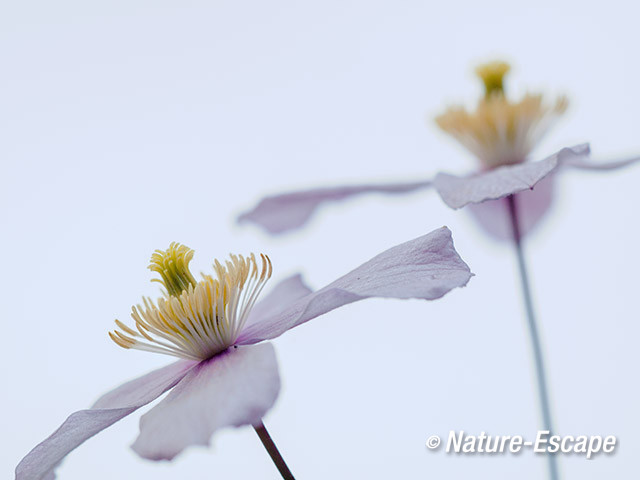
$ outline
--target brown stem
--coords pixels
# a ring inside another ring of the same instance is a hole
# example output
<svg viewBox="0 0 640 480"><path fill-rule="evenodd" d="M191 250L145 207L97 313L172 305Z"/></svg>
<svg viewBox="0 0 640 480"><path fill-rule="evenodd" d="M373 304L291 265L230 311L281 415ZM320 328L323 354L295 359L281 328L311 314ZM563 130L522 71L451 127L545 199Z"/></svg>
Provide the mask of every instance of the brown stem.
<svg viewBox="0 0 640 480"><path fill-rule="evenodd" d="M294 477L280 453L277 447L273 441L262 421L258 425L254 425L254 429L284 480L294 480Z"/></svg>

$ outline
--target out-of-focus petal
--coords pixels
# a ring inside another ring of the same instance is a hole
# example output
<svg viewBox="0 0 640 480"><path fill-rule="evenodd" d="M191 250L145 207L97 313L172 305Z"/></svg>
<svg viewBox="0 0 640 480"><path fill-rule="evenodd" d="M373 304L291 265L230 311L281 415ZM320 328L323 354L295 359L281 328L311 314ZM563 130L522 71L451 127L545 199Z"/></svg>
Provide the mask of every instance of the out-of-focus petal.
<svg viewBox="0 0 640 480"><path fill-rule="evenodd" d="M628 166L640 161L640 156L633 157L619 160L607 161L600 161L588 160L584 157L579 157L567 159L564 164L567 166L588 170L614 170Z"/></svg>
<svg viewBox="0 0 640 480"><path fill-rule="evenodd" d="M310 218L319 206L323 203L341 201L351 197L368 193L400 194L413 192L431 186L431 181L390 184L349 186L316 189L271 196L262 199L256 207L249 211L242 214L238 217L238 223L249 222L259 225L271 234L279 234L302 227Z"/></svg>
<svg viewBox="0 0 640 480"><path fill-rule="evenodd" d="M495 169L467 177L459 177L443 173L438 174L434 181L434 186L446 204L452 208L458 209L472 203L478 203L490 200L494 200L532 188L541 180L562 164L577 163L579 159L583 159L589 156L589 148L588 143L574 147L565 148L544 160L500 167Z"/></svg>
<svg viewBox="0 0 640 480"><path fill-rule="evenodd" d="M188 361L179 361L126 383L101 397L92 408L76 412L69 416L55 432L26 455L16 468L16 480L37 480L54 478L52 470L63 460L66 455L88 439L136 410L140 407L154 400L177 384L196 363Z"/></svg>
<svg viewBox="0 0 640 480"><path fill-rule="evenodd" d="M271 315L248 327L241 333L238 340L238 344L250 344L277 337L286 331L329 311L352 302L370 297L413 298L432 300L441 297L454 288L465 286L472 275L468 267L455 250L449 229L444 227L433 232L385 251L317 292L310 294L283 308L279 313Z"/></svg>
<svg viewBox="0 0 640 480"><path fill-rule="evenodd" d="M274 403L279 392L280 384L275 353L271 344L265 343L260 345L232 348L194 367L165 398L141 418L139 435L132 447L140 456L153 460L172 459L189 445L208 445L213 432L224 427L257 424Z"/></svg>
<svg viewBox="0 0 640 480"><path fill-rule="evenodd" d="M520 232L523 236L533 230L546 214L551 206L553 197L555 176L551 175L537 183L533 189L515 194L518 207ZM497 199L475 204L469 204L467 208L477 222L488 234L497 239L511 241L513 238L512 227L506 198Z"/></svg>
<svg viewBox="0 0 640 480"><path fill-rule="evenodd" d="M254 306L250 313L244 328L246 328L262 319L281 311L283 307L288 305L301 298L313 292L304 282L300 274L296 274L280 282L260 301Z"/></svg>

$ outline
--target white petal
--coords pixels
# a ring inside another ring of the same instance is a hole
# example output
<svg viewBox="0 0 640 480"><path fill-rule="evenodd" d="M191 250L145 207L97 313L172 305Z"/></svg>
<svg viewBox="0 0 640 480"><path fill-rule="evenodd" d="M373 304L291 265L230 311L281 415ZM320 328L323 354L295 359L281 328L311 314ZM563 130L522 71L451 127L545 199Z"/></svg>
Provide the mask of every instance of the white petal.
<svg viewBox="0 0 640 480"><path fill-rule="evenodd" d="M126 383L101 397L92 408L76 412L69 416L55 432L26 455L16 468L16 480L47 480L55 478L52 470L72 451L88 439L136 410L140 407L154 400L179 382L193 366L195 362L179 361Z"/></svg>
<svg viewBox="0 0 640 480"><path fill-rule="evenodd" d="M588 143L574 147L565 148L544 160L500 167L489 171L466 177L460 177L443 173L438 174L434 181L434 186L446 204L452 208L457 209L471 203L477 203L497 199L532 188L541 180L563 164L568 164L578 163L589 155L589 148Z"/></svg>
<svg viewBox="0 0 640 480"><path fill-rule="evenodd" d="M373 297L399 298L403 299L414 298L432 300L439 298L454 288L465 286L472 275L468 267L460 257L454 248L451 233L445 226L431 233L387 250L320 290L305 296L291 304L282 306L280 311L263 319L244 329L237 340L238 344L252 344L264 340L274 338L294 327L341 306L363 299Z"/></svg>
<svg viewBox="0 0 640 480"><path fill-rule="evenodd" d="M410 193L430 186L432 182L425 181L421 182L384 184L376 185L361 185L321 188L282 194L266 197L260 201L258 205L251 210L242 214L238 218L239 223L247 222L257 224L271 234L278 234L297 229L305 225L319 207L325 203L342 201L355 196L370 193L397 194Z"/></svg>
<svg viewBox="0 0 640 480"><path fill-rule="evenodd" d="M142 417L140 423L140 433L132 448L142 457L154 460L172 459L190 445L208 445L213 432L224 427L257 424L274 403L279 391L280 383L275 353L271 344L265 343L260 345L232 348L194 367L174 389L157 405Z"/></svg>
<svg viewBox="0 0 640 480"><path fill-rule="evenodd" d="M549 175L535 185L532 189L523 191L515 194L518 207L520 230L521 235L525 235L532 231L546 215L552 204L555 179L555 175ZM501 199L469 204L466 208L481 227L490 235L498 240L512 241L513 237L512 227L506 198Z"/></svg>
<svg viewBox="0 0 640 480"><path fill-rule="evenodd" d="M262 300L257 303L251 311L244 328L247 328L262 319L281 311L283 307L290 304L312 292L310 288L304 284L301 274L296 274L278 283Z"/></svg>
<svg viewBox="0 0 640 480"><path fill-rule="evenodd" d="M603 161L591 160L586 157L579 157L568 159L564 162L564 165L586 170L614 170L628 166L640 161L640 157L638 156L616 160Z"/></svg>

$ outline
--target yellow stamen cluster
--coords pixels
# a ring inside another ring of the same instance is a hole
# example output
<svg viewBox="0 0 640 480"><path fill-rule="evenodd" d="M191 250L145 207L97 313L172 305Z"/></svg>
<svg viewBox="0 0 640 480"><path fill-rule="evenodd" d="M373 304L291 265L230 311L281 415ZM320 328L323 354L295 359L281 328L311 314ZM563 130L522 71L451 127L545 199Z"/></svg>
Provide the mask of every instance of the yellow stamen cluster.
<svg viewBox="0 0 640 480"><path fill-rule="evenodd" d="M485 168L494 168L499 166L524 162L537 143L550 127L555 119L566 111L568 104L566 97L559 97L553 105L546 104L540 94L527 94L519 102L513 102L506 98L503 87L503 77L509 70L509 65L501 61L479 66L476 72L485 85L485 97L479 101L476 111L470 113L463 107L452 107L435 119L439 127L452 136L482 161Z"/></svg>
<svg viewBox="0 0 640 480"><path fill-rule="evenodd" d="M252 307L272 272L272 266L269 258L261 253L259 262L253 253L248 257L233 255L223 264L216 260L213 265L215 277L205 274L200 282L196 283L188 269L188 264L195 253L187 247L174 243L165 251L156 251L152 257L150 269L159 273L168 293L155 303L149 298L143 298L143 305L133 306L131 315L135 323L135 330L116 319L118 329L108 333L112 340L121 347L161 353L194 360L206 360L233 345L243 328ZM178 294L174 293L180 285L186 285Z"/></svg>

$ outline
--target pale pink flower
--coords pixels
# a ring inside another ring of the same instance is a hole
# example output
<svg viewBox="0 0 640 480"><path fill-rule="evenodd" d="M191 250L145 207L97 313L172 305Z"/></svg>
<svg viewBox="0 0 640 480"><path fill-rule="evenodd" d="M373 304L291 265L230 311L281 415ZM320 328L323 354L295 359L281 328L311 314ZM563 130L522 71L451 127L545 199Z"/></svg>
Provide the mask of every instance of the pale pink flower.
<svg viewBox="0 0 640 480"><path fill-rule="evenodd" d="M213 432L224 427L260 424L262 418L273 405L279 392L280 384L274 348L267 340L276 338L288 330L341 306L370 297L438 299L454 288L465 286L472 274L455 250L450 231L445 226L429 234L387 250L316 292L311 292L298 274L280 282L261 302L255 301L271 274L271 263L267 256L232 256L224 265L216 261L214 265L216 277L205 275L197 282L187 268L194 251L175 243L165 252L157 251L152 258L151 269L159 273L166 292L157 302L147 299L132 309L133 327L116 320L118 329L109 335L121 347L151 351L176 356L181 360L127 383L104 395L89 409L75 412L50 436L31 451L16 467L16 480L54 479L54 469L70 452L89 438L170 390L169 394L141 418L139 435L132 447L142 457L153 460L172 459L190 445L208 445Z"/></svg>
<svg viewBox="0 0 640 480"><path fill-rule="evenodd" d="M266 197L255 207L239 216L238 221L254 223L273 234L279 234L302 227L323 203L336 202L367 193L398 194L412 193L434 187L446 204L455 210L469 205L473 215L488 232L499 238L511 238L511 228L504 199L515 193L520 212L521 234L530 231L547 212L552 202L553 182L554 174L565 169L610 170L622 167L637 161L638 157L612 162L593 162L589 160L589 146L585 144L563 149L543 160L532 162L526 161L533 148L567 107L567 101L563 96L551 104L545 103L543 96L530 94L518 101L512 102L504 95L502 81L509 68L505 63L496 62L478 67L477 72L485 83L486 96L480 100L475 111L467 112L463 107L453 107L437 118L438 125L457 140L480 160L481 170L462 177L440 172L434 179L417 182L376 185L369 184L315 189Z"/></svg>
<svg viewBox="0 0 640 480"><path fill-rule="evenodd" d="M521 240L522 236L538 224L552 204L553 181L556 173L571 168L606 170L618 168L636 162L639 158L606 163L589 162L589 148L586 144L564 149L541 161L531 162L526 161L534 147L568 106L564 96L549 104L541 95L529 94L516 101L510 100L504 92L503 79L510 67L501 61L478 67L477 72L485 86L485 96L479 101L475 110L470 112L461 107L452 107L436 119L439 126L458 141L479 160L480 170L464 177L441 173L432 180L402 184L368 185L320 189L267 197L252 210L240 216L238 220L256 223L274 235L301 227L323 203L342 200L366 193L400 194L414 192L433 186L448 206L457 209L467 206L480 225L494 237L513 241L517 254L536 373L544 430L553 431L553 425L539 331L535 317ZM551 454L548 458L550 480L559 479L556 457Z"/></svg>

